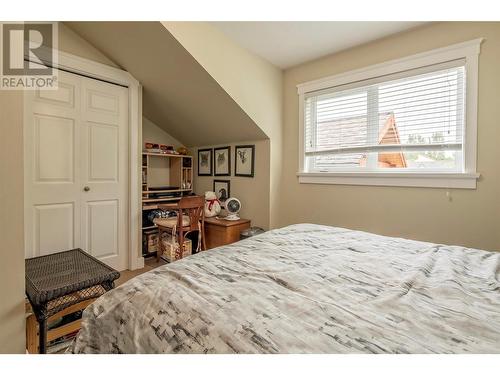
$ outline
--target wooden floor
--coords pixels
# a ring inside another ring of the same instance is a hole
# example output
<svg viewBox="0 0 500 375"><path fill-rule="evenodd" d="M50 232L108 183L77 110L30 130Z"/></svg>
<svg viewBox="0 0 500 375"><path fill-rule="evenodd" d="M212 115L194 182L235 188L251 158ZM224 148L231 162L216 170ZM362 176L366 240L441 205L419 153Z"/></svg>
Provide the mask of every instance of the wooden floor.
<svg viewBox="0 0 500 375"><path fill-rule="evenodd" d="M167 264L165 261L161 260L157 263L156 257L145 258L145 264L144 268L132 271L128 270L120 272L121 275L119 279L115 281L115 285L117 286L121 285L127 281L141 274L149 271L157 267Z"/></svg>

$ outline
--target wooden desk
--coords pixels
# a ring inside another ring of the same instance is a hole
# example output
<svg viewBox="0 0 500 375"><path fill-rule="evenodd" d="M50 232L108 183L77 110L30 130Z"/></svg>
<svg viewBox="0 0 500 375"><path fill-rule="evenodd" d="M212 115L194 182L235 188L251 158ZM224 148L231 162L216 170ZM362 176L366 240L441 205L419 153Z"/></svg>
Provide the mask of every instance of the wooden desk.
<svg viewBox="0 0 500 375"><path fill-rule="evenodd" d="M206 245L208 249L233 243L240 240L240 232L251 227L251 221L247 219L240 219L235 221L213 218L205 218L205 227Z"/></svg>

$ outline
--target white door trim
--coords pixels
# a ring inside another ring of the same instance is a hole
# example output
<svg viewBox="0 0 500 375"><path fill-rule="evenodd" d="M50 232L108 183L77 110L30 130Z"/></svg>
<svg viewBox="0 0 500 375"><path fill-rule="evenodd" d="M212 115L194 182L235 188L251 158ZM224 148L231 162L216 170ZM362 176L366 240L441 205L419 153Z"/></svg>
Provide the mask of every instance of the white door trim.
<svg viewBox="0 0 500 375"><path fill-rule="evenodd" d="M144 267L144 259L140 251L139 224L140 226L139 214L141 209L140 200L141 196L139 182L140 170L141 163L140 159L141 155L142 130L142 86L129 72L61 51L55 51L58 55L58 62L53 67L70 72L128 87L129 113L129 207L128 227L129 231L128 246L128 268L132 270Z"/></svg>

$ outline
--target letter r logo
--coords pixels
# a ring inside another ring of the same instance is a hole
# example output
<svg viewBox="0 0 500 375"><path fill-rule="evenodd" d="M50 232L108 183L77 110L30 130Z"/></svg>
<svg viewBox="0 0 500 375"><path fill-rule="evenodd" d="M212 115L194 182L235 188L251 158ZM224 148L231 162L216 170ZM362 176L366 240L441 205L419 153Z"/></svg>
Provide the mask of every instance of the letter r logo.
<svg viewBox="0 0 500 375"><path fill-rule="evenodd" d="M51 23L2 23L2 73L4 76L13 75L19 76L34 75L38 76L51 75L55 52L53 43L54 37L54 25ZM25 61L25 57L30 58Z"/></svg>

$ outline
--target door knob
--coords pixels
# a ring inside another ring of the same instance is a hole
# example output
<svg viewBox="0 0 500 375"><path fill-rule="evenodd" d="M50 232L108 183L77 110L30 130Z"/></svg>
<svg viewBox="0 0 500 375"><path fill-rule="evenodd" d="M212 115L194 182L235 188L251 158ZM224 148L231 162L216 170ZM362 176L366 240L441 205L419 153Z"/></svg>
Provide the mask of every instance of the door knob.
<svg viewBox="0 0 500 375"><path fill-rule="evenodd" d="M89 186L85 186L83 190L86 192L90 191L90 187Z"/></svg>

